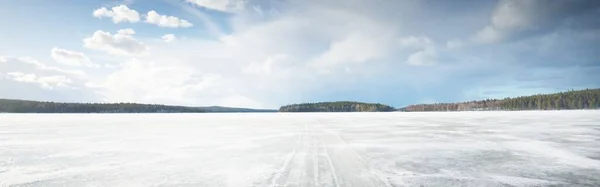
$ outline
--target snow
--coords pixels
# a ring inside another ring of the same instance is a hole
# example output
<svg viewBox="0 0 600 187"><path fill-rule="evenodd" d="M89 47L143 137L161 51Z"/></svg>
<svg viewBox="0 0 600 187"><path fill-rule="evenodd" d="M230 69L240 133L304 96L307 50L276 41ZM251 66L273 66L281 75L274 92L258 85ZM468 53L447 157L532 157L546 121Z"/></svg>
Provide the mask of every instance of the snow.
<svg viewBox="0 0 600 187"><path fill-rule="evenodd" d="M0 186L250 186L544 186L548 185L569 186L600 186L600 110L584 111L470 112L424 113L255 113L205 114L0 114Z"/></svg>

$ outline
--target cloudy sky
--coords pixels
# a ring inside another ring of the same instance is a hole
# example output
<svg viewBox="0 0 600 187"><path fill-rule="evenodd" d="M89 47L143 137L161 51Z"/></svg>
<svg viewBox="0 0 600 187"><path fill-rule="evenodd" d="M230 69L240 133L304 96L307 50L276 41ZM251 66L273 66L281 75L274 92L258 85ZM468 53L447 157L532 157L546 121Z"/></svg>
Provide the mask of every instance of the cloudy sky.
<svg viewBox="0 0 600 187"><path fill-rule="evenodd" d="M89 0L83 1L61 0L2 0L0 4L0 98L80 102L136 102L200 106L215 105L272 108L291 103L340 100L352 100L384 103L398 107L418 103L449 102L490 98L496 98L588 88L600 88L600 0L476 0L454 1L424 0L148 0Z"/></svg>

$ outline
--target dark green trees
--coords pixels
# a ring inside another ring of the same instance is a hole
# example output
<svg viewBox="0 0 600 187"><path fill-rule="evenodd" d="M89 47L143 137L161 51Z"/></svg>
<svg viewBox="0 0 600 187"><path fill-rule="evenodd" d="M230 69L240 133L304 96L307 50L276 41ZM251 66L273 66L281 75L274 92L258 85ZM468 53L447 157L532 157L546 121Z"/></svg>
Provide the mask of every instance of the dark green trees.
<svg viewBox="0 0 600 187"><path fill-rule="evenodd" d="M450 103L428 104L413 105L406 107L400 110L407 111L466 111L489 110L550 110L573 109L596 109L600 108L600 89L588 89L584 90L563 92L552 94L541 94L530 96L525 96L514 98L507 98L499 100L495 99L491 100L472 101L459 103Z"/></svg>
<svg viewBox="0 0 600 187"><path fill-rule="evenodd" d="M379 112L394 111L393 107L381 104L355 102L347 101L339 101L337 102L329 102L311 103L295 104L284 106L279 109L279 112Z"/></svg>
<svg viewBox="0 0 600 187"><path fill-rule="evenodd" d="M219 106L199 107L174 106L166 105L148 104L126 103L71 103L49 102L45 102L21 100L0 99L0 113L200 113L209 112L213 113L240 112L277 112L277 110L259 109L241 108L223 107Z"/></svg>
<svg viewBox="0 0 600 187"><path fill-rule="evenodd" d="M192 107L172 106L162 105L146 104L124 103L101 104L97 103L69 103L47 102L43 102L19 100L0 99L0 112L9 113L192 113L205 112L205 110L200 108Z"/></svg>
<svg viewBox="0 0 600 187"><path fill-rule="evenodd" d="M557 94L537 95L533 96L519 97L511 99L507 99L503 104L503 107L510 110L530 110L534 109L545 110L568 109L596 109L600 106L599 102L600 98L600 89L587 89L585 90L574 91L555 93ZM526 108L524 105L530 106Z"/></svg>

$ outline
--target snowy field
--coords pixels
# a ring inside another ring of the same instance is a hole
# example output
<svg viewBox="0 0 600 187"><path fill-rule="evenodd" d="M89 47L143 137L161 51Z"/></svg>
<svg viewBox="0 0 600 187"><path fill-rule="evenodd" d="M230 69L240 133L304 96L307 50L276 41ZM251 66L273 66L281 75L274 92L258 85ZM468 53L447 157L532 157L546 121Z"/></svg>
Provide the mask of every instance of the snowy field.
<svg viewBox="0 0 600 187"><path fill-rule="evenodd" d="M439 113L315 113L225 114L0 114L0 186L207 186L357 186L361 187L374 186L600 186L600 111L550 111L546 112L461 112Z"/></svg>

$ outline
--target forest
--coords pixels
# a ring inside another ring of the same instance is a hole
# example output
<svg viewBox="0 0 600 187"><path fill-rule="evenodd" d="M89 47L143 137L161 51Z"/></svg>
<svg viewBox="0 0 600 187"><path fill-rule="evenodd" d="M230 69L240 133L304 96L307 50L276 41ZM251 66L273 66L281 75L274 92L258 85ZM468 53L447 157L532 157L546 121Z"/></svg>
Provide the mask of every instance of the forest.
<svg viewBox="0 0 600 187"><path fill-rule="evenodd" d="M276 110L266 110L256 109L238 108L222 107L218 106L202 107L171 106L167 105L149 104L125 103L73 103L51 102L30 101L24 100L0 99L0 113L202 113L209 112L213 113L222 112L276 112Z"/></svg>
<svg viewBox="0 0 600 187"><path fill-rule="evenodd" d="M149 104L123 103L112 103L108 104L94 103L72 103L50 102L44 102L20 100L16 100L0 99L0 112L9 113L194 113L207 112L203 109L191 107L173 106Z"/></svg>
<svg viewBox="0 0 600 187"><path fill-rule="evenodd" d="M329 102L309 103L295 104L283 106L279 109L279 112L385 112L394 111L395 109L390 106L377 103L367 103L347 101L339 101L335 102Z"/></svg>
<svg viewBox="0 0 600 187"><path fill-rule="evenodd" d="M454 103L421 104L408 106L400 109L402 111L476 111L499 110L560 110L583 109L598 109L600 106L600 89L587 89L574 91L562 92L551 94L541 94L529 96L523 96L514 98L492 99Z"/></svg>

